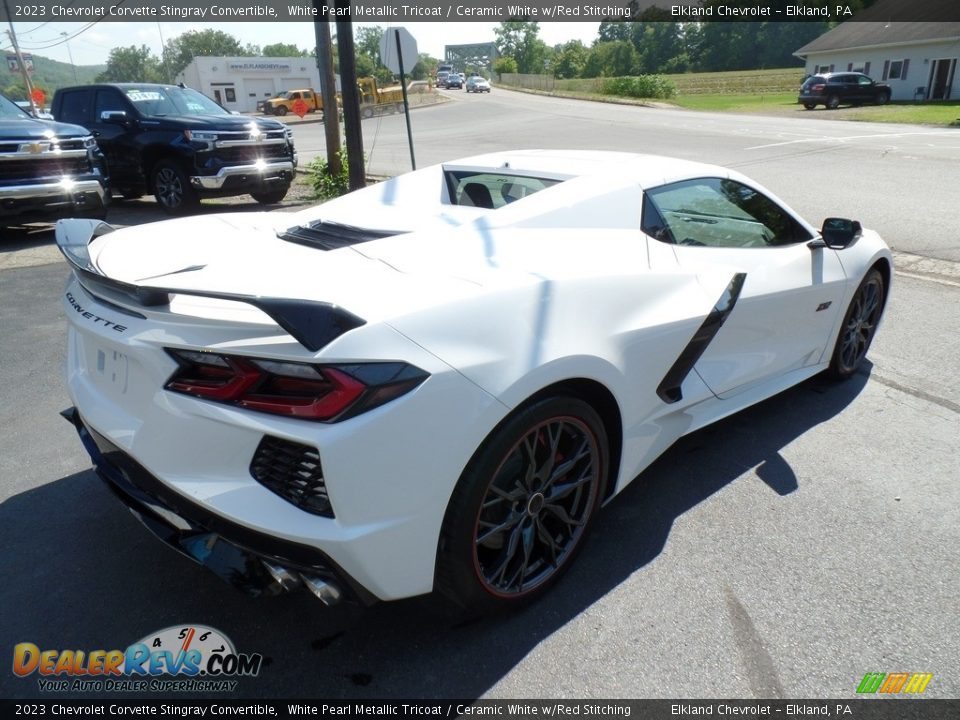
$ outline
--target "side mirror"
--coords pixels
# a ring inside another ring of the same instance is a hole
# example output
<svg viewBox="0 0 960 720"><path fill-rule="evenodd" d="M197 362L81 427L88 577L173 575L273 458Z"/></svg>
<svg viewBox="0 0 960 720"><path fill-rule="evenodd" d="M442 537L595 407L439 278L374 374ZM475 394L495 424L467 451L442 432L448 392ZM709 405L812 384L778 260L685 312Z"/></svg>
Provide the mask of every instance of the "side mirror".
<svg viewBox="0 0 960 720"><path fill-rule="evenodd" d="M828 247L832 249L844 249L862 235L862 227L860 222L844 218L826 218L823 223L821 230L822 240L819 244L816 240L810 243L810 247Z"/></svg>
<svg viewBox="0 0 960 720"><path fill-rule="evenodd" d="M115 124L126 126L128 123L127 115L125 111L102 111L100 115L100 122Z"/></svg>

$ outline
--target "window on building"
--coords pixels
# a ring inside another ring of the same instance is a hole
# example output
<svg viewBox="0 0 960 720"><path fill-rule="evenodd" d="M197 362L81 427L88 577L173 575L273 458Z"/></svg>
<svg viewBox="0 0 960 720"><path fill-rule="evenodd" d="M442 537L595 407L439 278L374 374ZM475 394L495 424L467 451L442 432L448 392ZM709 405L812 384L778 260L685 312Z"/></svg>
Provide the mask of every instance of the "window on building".
<svg viewBox="0 0 960 720"><path fill-rule="evenodd" d="M231 103L236 102L236 93L234 88L225 88L225 97L227 102Z"/></svg>
<svg viewBox="0 0 960 720"><path fill-rule="evenodd" d="M900 79L902 75L903 65L903 60L897 60L895 61L891 61L890 64L888 79Z"/></svg>

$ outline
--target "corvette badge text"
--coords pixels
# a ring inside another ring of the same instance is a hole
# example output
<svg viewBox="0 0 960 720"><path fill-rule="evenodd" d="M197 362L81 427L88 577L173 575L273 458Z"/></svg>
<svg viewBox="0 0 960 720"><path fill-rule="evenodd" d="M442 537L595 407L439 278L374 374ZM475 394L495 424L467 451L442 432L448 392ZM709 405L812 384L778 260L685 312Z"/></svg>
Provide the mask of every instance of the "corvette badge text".
<svg viewBox="0 0 960 720"><path fill-rule="evenodd" d="M71 691L78 692L143 692L148 691L233 692L239 682L233 678L257 676L264 662L260 653L237 653L230 639L215 629L199 625L173 626L147 636L123 650L42 650L34 643L22 642L15 645L13 655L13 674L22 678L38 674L38 689L42 692Z"/></svg>
<svg viewBox="0 0 960 720"><path fill-rule="evenodd" d="M115 331L122 333L126 331L127 327L101 317L84 309L70 292L66 292L66 297L70 304L79 314L88 319L92 319L95 324L100 324Z"/></svg>

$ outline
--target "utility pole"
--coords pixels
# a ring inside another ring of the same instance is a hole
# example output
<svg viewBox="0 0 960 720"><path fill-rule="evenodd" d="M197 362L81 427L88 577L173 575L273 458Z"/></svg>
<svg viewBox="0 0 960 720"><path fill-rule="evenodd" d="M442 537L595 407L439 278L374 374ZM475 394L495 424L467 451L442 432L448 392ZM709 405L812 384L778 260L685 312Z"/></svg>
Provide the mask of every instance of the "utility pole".
<svg viewBox="0 0 960 720"><path fill-rule="evenodd" d="M74 78L76 84L79 84L77 70L76 66L72 57L72 52L69 41L69 36L67 32L61 32L60 35L65 38L65 42L67 46L68 54L73 70Z"/></svg>
<svg viewBox="0 0 960 720"><path fill-rule="evenodd" d="M33 88L28 75L27 69L18 45L15 32L13 26L12 17L7 0L3 0L4 8L9 22L10 28L7 32L11 40L17 59L27 92L27 97L31 110L31 114L35 117L39 116L33 99Z"/></svg>
<svg viewBox="0 0 960 720"><path fill-rule="evenodd" d="M350 0L336 0L337 17L336 22L338 49L347 151L350 192L365 187L365 173L360 112L360 100L357 83L352 21L350 14Z"/></svg>
<svg viewBox="0 0 960 720"><path fill-rule="evenodd" d="M314 24L316 41L317 63L320 76L327 158L328 173L335 178L341 171L340 150L339 111L336 98L336 82L332 59L332 50L329 15L323 0L312 0L312 4L317 14L317 19Z"/></svg>

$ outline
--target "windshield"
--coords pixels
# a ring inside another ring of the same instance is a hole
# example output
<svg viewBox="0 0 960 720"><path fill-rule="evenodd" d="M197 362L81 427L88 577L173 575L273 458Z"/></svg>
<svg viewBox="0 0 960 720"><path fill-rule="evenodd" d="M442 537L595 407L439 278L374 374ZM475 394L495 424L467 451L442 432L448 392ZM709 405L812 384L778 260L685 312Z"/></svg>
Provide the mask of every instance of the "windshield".
<svg viewBox="0 0 960 720"><path fill-rule="evenodd" d="M167 116L226 115L231 114L219 105L200 93L192 89L167 86L150 86L140 88L134 87L125 89L126 96L132 101L139 112L146 116L160 117Z"/></svg>
<svg viewBox="0 0 960 720"><path fill-rule="evenodd" d="M5 119L21 119L30 117L28 113L24 111L11 101L0 94L0 118Z"/></svg>
<svg viewBox="0 0 960 720"><path fill-rule="evenodd" d="M278 98L285 99L289 99L290 95L290 91L284 91L275 96Z"/></svg>

